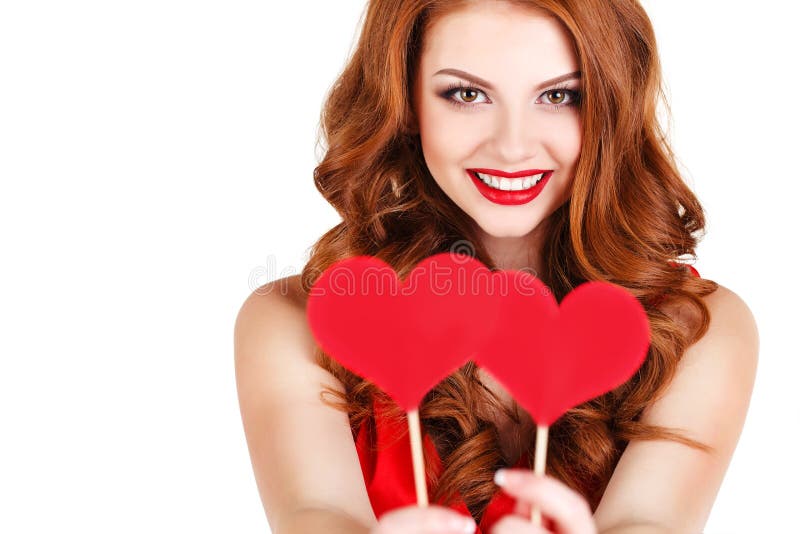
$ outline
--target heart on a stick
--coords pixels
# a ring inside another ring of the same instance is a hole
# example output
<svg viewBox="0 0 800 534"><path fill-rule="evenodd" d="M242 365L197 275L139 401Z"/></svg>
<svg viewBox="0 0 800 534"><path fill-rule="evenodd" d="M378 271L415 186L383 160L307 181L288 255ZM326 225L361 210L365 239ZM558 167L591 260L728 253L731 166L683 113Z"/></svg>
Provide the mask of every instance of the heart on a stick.
<svg viewBox="0 0 800 534"><path fill-rule="evenodd" d="M307 304L307 317L313 335L323 350L353 372L372 382L389 395L406 411L416 409L428 391L476 355L493 333L501 302L488 292L473 290L494 275L480 262L463 254L441 253L422 260L401 282L390 265L373 256L357 256L337 262L324 271L311 288Z"/></svg>
<svg viewBox="0 0 800 534"><path fill-rule="evenodd" d="M638 300L624 288L610 283L595 281L584 283L570 292L559 305L549 289L536 277L521 271L498 271L493 274L494 292L502 303L496 329L490 341L476 356L476 363L498 380L530 415L538 425L549 426L569 409L615 388L627 381L644 362L650 342L650 331L647 315Z"/></svg>

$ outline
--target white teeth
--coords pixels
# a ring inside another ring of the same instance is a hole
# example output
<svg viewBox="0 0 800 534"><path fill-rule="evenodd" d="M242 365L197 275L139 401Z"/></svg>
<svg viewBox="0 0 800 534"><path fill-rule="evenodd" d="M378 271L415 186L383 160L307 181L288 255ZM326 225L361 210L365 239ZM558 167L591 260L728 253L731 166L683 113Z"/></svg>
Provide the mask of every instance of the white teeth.
<svg viewBox="0 0 800 534"><path fill-rule="evenodd" d="M536 185L542 178L544 173L539 174L522 178L509 179L507 178L500 178L482 173L476 173L481 180L490 187L506 191L517 190L526 190Z"/></svg>

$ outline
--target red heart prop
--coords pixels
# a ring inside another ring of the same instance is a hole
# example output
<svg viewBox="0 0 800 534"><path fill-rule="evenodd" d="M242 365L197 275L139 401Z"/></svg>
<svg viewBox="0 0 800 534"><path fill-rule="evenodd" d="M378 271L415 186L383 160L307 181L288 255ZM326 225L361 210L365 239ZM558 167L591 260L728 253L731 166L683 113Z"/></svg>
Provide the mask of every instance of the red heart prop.
<svg viewBox="0 0 800 534"><path fill-rule="evenodd" d="M549 426L569 409L615 388L627 381L644 362L650 342L650 330L646 313L636 298L624 288L610 283L595 281L584 283L569 293L559 306L554 296L540 280L522 271L500 271L493 273L494 291L503 300L497 328L491 340L476 356L475 362L497 379L531 415L538 425Z"/></svg>
<svg viewBox="0 0 800 534"><path fill-rule="evenodd" d="M333 263L316 281L310 291L307 306L307 318L313 335L324 351L350 370L377 385L407 411L417 408L427 392L465 363L486 343L494 328L500 302L487 291L474 291L477 282L491 279L492 274L482 263L466 255L443 253L431 256L420 262L401 283L391 266L373 256L357 256Z"/></svg>

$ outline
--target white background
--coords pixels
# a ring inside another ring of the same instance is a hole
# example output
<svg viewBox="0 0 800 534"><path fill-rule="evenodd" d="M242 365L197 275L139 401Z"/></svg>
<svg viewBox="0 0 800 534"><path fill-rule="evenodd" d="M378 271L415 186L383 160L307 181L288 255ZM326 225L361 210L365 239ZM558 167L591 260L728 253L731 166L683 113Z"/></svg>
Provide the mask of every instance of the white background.
<svg viewBox="0 0 800 534"><path fill-rule="evenodd" d="M0 532L267 532L267 524L257 493L239 417L233 370L232 338L235 315L249 291L268 280L298 273L311 243L338 219L312 185L318 117L324 96L344 64L357 31L364 0L294 2L141 0L64 2L30 0L0 3L0 359ZM708 234L699 249L698 271L741 294L752 309L760 327L761 353L756 387L744 433L705 532L709 533L800 532L795 516L798 478L796 396L798 361L794 247L798 225L797 70L787 51L800 48L788 2L649 0L645 2L656 28L673 110L672 139L687 179L708 211Z"/></svg>

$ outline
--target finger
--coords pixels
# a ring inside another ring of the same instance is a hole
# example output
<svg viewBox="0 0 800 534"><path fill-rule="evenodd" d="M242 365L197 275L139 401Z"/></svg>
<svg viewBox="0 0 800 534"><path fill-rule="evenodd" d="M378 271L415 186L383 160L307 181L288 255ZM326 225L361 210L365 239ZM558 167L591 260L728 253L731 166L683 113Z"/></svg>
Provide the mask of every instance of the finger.
<svg viewBox="0 0 800 534"><path fill-rule="evenodd" d="M520 499L516 499L514 508L512 513L523 517L530 521L532 516L532 510L533 506L527 501ZM557 527L553 520L546 516L541 517L542 526L546 529L553 531L555 531Z"/></svg>
<svg viewBox="0 0 800 534"><path fill-rule="evenodd" d="M507 469L505 473L505 480L501 487L508 494L526 502L531 506L538 506L542 513L554 520L557 526L556 531L565 534L578 534L595 533L596 529L588 503L582 496L561 482L552 477L546 476L537 476L531 471L520 469Z"/></svg>
<svg viewBox="0 0 800 534"><path fill-rule="evenodd" d="M520 517L526 521L531 522L532 520L532 505L522 500L516 500L516 504L512 513ZM555 532L558 527L555 521L544 514L541 518L541 525L545 530Z"/></svg>
<svg viewBox="0 0 800 534"><path fill-rule="evenodd" d="M543 527L534 525L529 519L523 519L522 517L511 515L506 515L494 524L489 534L553 534L553 532Z"/></svg>
<svg viewBox="0 0 800 534"><path fill-rule="evenodd" d="M391 511L381 516L376 534L405 534L409 532L418 532L422 534L472 534L476 527L474 520L442 506L433 505L426 507L408 506Z"/></svg>

